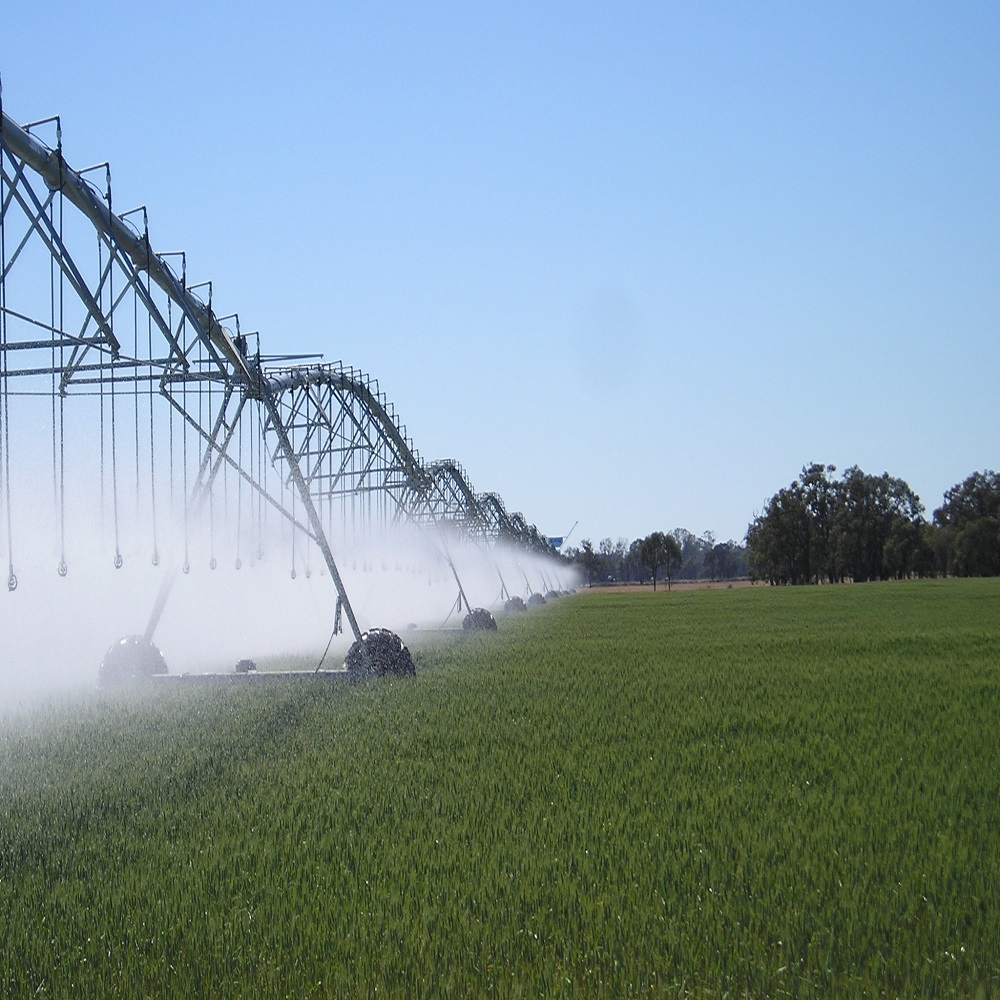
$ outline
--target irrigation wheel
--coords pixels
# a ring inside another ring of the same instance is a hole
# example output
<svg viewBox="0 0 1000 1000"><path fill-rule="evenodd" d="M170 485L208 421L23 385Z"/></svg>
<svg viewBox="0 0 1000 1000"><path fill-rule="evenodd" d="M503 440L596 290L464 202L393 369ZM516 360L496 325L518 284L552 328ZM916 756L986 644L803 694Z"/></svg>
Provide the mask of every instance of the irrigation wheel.
<svg viewBox="0 0 1000 1000"><path fill-rule="evenodd" d="M169 673L168 668L161 652L152 642L142 635L131 635L121 639L110 648L102 661L99 671L99 679L102 686L120 685L142 680L151 676Z"/></svg>
<svg viewBox="0 0 1000 1000"><path fill-rule="evenodd" d="M393 675L402 676L414 676L415 667L409 650L397 634L388 629L374 628L363 633L360 639L355 641L349 649L344 662L345 668L352 677L358 679L367 677Z"/></svg>
<svg viewBox="0 0 1000 1000"><path fill-rule="evenodd" d="M493 631L497 630L497 623L491 612L484 608L474 608L466 616L463 622L463 630L468 631Z"/></svg>

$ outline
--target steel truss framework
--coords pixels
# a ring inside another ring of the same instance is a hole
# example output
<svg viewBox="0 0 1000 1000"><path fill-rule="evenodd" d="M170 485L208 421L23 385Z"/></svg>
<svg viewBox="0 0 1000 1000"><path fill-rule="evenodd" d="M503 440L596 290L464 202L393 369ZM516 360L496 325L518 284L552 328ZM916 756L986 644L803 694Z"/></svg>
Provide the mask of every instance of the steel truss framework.
<svg viewBox="0 0 1000 1000"><path fill-rule="evenodd" d="M157 482L168 473L170 492L183 492L183 520L214 508L220 480L231 478L249 499L238 504L237 517L273 511L318 545L337 590L338 619L342 608L357 639L361 634L331 550L329 537L402 521L451 526L468 536L549 551L544 538L518 513L509 516L498 494L475 494L462 467L453 459L424 464L377 382L358 370L338 364L276 365L260 353L260 335L241 333L238 315L219 318L213 306L211 281L190 284L184 253L157 253L151 246L146 207L116 211L108 163L75 171L63 157L61 123L57 117L21 126L10 119L0 107L0 502L7 532L8 588L16 588L11 435L17 435L15 404L23 397L46 397L51 401L52 473L55 494L64 497L73 462L64 445L74 416L69 401L78 396L98 412L101 476L112 480L117 566L119 495L128 491L118 476L125 452L134 452L135 496L157 517ZM152 562L159 562L154 533Z"/></svg>
<svg viewBox="0 0 1000 1000"><path fill-rule="evenodd" d="M462 534L492 542L505 541L547 552L547 543L521 515L509 516L497 493L476 494L462 465L451 459L424 463L377 382L359 370L336 364L317 364L266 369L265 382L276 401L280 422L316 506L325 513L328 530L350 534L374 525L379 527L403 520L425 524L446 525ZM268 451L273 462L283 459L283 451L276 440ZM269 419L263 430L268 438L277 429Z"/></svg>

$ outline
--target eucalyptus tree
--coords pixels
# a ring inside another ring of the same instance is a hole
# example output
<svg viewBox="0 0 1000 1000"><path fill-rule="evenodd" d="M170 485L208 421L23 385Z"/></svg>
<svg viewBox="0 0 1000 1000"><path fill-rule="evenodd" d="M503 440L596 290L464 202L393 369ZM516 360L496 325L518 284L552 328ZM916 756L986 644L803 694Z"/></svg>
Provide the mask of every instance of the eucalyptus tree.
<svg viewBox="0 0 1000 1000"><path fill-rule="evenodd" d="M581 543L581 548L577 558L584 568L588 577L588 586L592 586L595 576L599 571L601 564L601 558L599 553L594 551L592 543L589 539L583 539Z"/></svg>
<svg viewBox="0 0 1000 1000"><path fill-rule="evenodd" d="M833 533L842 571L854 581L868 581L908 575L914 568L914 558L919 544L923 505L905 481L885 473L879 476L865 473L856 465L846 469L839 485Z"/></svg>
<svg viewBox="0 0 1000 1000"><path fill-rule="evenodd" d="M989 576L1000 575L1000 474L990 469L971 475L945 492L943 505L934 511L933 518L938 537L939 564L942 572L952 572L962 576Z"/></svg>
<svg viewBox="0 0 1000 1000"><path fill-rule="evenodd" d="M656 531L647 536L640 542L639 555L641 563L651 570L654 592L657 584L657 572L660 566L665 568L669 591L673 574L681 563L682 555L680 546L676 539L671 535Z"/></svg>
<svg viewBox="0 0 1000 1000"><path fill-rule="evenodd" d="M865 473L856 465L847 469L839 481L829 478L835 467L814 463L803 468L799 479L777 492L748 526L747 537L750 576L783 585L848 579L862 581L899 577L926 572L933 562L919 498L904 480L884 473L878 476Z"/></svg>
<svg viewBox="0 0 1000 1000"><path fill-rule="evenodd" d="M812 527L808 508L801 484L793 483L788 487L780 489L766 504L763 512L755 517L748 529L746 538L749 555L749 568L752 578L766 580L773 584L799 584L810 582L810 541Z"/></svg>

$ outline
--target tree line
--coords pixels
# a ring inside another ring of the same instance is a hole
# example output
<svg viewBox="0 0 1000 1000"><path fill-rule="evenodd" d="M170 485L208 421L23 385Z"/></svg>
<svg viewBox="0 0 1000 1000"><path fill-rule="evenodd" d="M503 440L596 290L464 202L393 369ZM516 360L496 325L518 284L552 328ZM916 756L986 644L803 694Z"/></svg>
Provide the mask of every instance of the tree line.
<svg viewBox="0 0 1000 1000"><path fill-rule="evenodd" d="M581 567L590 586L596 583L653 583L654 590L659 580L665 580L669 589L673 580L726 580L746 577L748 570L746 546L735 541L717 542L710 531L699 537L684 528L676 528L669 532L656 531L630 542L623 537L614 542L610 537L601 540L596 549L590 539L584 539L579 547L567 550L566 558Z"/></svg>
<svg viewBox="0 0 1000 1000"><path fill-rule="evenodd" d="M875 476L853 465L835 479L835 466L815 463L805 466L796 481L778 491L749 525L746 536L749 578L780 584L883 580L916 576L1000 576L1000 475L990 470L974 473L945 493L942 504L927 522L922 502L905 481L885 473Z"/></svg>
<svg viewBox="0 0 1000 1000"><path fill-rule="evenodd" d="M590 586L596 583L642 583L681 580L728 580L744 578L776 584L885 580L919 576L1000 576L1000 473L990 470L975 472L945 492L942 503L927 521L921 500L904 480L887 474L871 475L852 465L837 479L835 466L811 462L791 484L777 491L749 524L744 541L717 542L711 531L698 536L680 527L633 540L604 538L596 548L588 538L564 556L582 569Z"/></svg>

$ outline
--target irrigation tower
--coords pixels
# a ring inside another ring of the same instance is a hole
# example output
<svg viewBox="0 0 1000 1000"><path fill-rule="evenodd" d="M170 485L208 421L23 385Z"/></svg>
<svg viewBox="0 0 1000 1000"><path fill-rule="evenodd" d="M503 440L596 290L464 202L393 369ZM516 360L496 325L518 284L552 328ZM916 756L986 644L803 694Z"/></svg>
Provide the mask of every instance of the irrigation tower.
<svg viewBox="0 0 1000 1000"><path fill-rule="evenodd" d="M220 315L210 281L193 279L186 253L156 250L151 240L147 209L115 202L109 163L74 169L65 159L60 118L16 124L0 106L0 541L9 592L18 590L19 531L43 474L54 514L46 521L58 554L51 571L64 578L69 572L66 543L75 523L68 512L85 478L99 496L100 522L111 537L116 568L123 564L122 539L128 531L148 534L148 566L163 577L144 635L151 642L175 573L187 573L206 554L213 570L223 549L237 568L253 564L268 524L280 523L291 546L292 576L297 572L296 553L318 552L319 565L332 581L331 617L361 644L365 636L334 556L335 541L405 522L443 538L442 531L474 539L486 548L502 543L547 554L546 540L519 514L509 515L497 493L476 494L458 461L423 462L376 380L344 364L298 363L268 353L264 334L243 330L236 312ZM174 566L160 566L163 538L181 538Z"/></svg>

